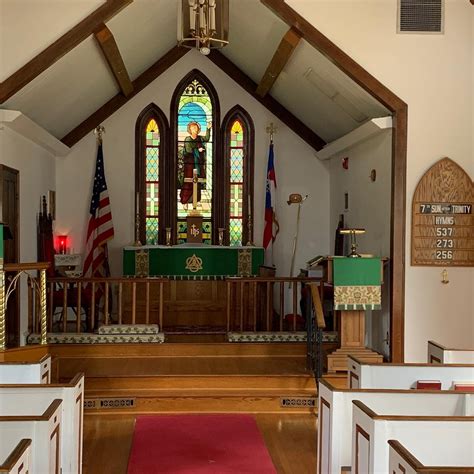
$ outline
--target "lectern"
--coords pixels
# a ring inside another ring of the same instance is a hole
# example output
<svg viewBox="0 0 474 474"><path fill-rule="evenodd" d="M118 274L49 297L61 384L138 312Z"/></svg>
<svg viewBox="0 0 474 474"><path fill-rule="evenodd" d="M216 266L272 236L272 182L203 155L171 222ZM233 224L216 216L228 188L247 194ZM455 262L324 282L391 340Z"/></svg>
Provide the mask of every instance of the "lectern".
<svg viewBox="0 0 474 474"><path fill-rule="evenodd" d="M383 356L372 350L365 347L365 311L369 309L374 310L381 309L381 286L383 282L383 269L384 259L379 258L355 257L327 257L327 281L333 284L334 290L334 310L339 310L341 315L340 334L341 347L328 356L328 372L347 371L348 355L352 355L364 362L383 363Z"/></svg>

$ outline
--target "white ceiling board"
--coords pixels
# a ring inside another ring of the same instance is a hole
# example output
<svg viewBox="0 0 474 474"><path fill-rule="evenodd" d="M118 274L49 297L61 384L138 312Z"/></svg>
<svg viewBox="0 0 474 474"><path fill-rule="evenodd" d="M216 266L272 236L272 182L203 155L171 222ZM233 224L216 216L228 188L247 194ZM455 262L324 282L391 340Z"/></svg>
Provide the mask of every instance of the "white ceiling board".
<svg viewBox="0 0 474 474"><path fill-rule="evenodd" d="M112 32L117 43L130 77L132 81L159 59L170 49L177 44L177 0L136 0L108 22L107 25Z"/></svg>
<svg viewBox="0 0 474 474"><path fill-rule="evenodd" d="M290 28L259 1L253 0L230 0L229 44L222 49L223 54L248 75L254 82L259 83L279 44L284 35Z"/></svg>
<svg viewBox="0 0 474 474"><path fill-rule="evenodd" d="M79 45L31 82L4 104L4 108L19 110L58 138L62 137L119 92L114 79L94 39L90 37Z"/></svg>
<svg viewBox="0 0 474 474"><path fill-rule="evenodd" d="M11 75L77 24L105 2L103 0L0 0L0 82Z"/></svg>
<svg viewBox="0 0 474 474"><path fill-rule="evenodd" d="M272 96L328 142L332 141L358 127L364 122L372 118L389 115L389 111L346 75L316 49L303 40L298 45L283 72L279 77L271 91Z"/></svg>

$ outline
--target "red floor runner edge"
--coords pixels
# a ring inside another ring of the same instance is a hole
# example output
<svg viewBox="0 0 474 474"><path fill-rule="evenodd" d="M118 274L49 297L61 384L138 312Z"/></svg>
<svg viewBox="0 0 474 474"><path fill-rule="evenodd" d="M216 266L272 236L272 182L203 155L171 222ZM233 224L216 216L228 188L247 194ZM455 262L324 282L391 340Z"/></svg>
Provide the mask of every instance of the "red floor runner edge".
<svg viewBox="0 0 474 474"><path fill-rule="evenodd" d="M249 415L153 415L155 416L137 416L128 466L128 474L147 474L160 473L227 474L234 473L277 474L255 419Z"/></svg>

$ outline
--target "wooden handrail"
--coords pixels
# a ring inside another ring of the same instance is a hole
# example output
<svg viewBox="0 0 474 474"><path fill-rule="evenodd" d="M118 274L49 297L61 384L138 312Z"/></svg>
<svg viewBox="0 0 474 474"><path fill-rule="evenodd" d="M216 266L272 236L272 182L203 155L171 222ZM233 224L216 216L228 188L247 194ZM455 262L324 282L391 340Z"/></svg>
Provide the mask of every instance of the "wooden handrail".
<svg viewBox="0 0 474 474"><path fill-rule="evenodd" d="M16 272L25 271L29 271L36 270L40 271L42 270L46 270L51 267L51 262L29 262L27 263L8 263L4 264L4 271L9 272L18 271Z"/></svg>
<svg viewBox="0 0 474 474"><path fill-rule="evenodd" d="M33 416L25 415L0 416L0 422L4 422L27 421L45 421L49 420L61 405L63 401L60 399L55 399L46 409L42 415L31 415Z"/></svg>
<svg viewBox="0 0 474 474"><path fill-rule="evenodd" d="M22 439L13 450L2 465L0 465L0 472L10 472L18 461L23 455L30 446L33 440L30 439Z"/></svg>

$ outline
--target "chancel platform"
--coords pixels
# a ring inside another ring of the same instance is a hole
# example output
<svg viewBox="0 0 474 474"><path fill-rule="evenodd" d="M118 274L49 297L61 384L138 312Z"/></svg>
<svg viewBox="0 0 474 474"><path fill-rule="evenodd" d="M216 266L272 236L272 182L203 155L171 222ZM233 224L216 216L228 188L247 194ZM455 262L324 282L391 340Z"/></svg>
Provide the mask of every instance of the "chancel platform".
<svg viewBox="0 0 474 474"><path fill-rule="evenodd" d="M173 246L131 246L123 248L123 275L141 277L155 276L170 277L204 277L245 276L257 275L260 267L264 262L264 249L260 247L247 246L237 247L216 246L203 244L184 244Z"/></svg>

